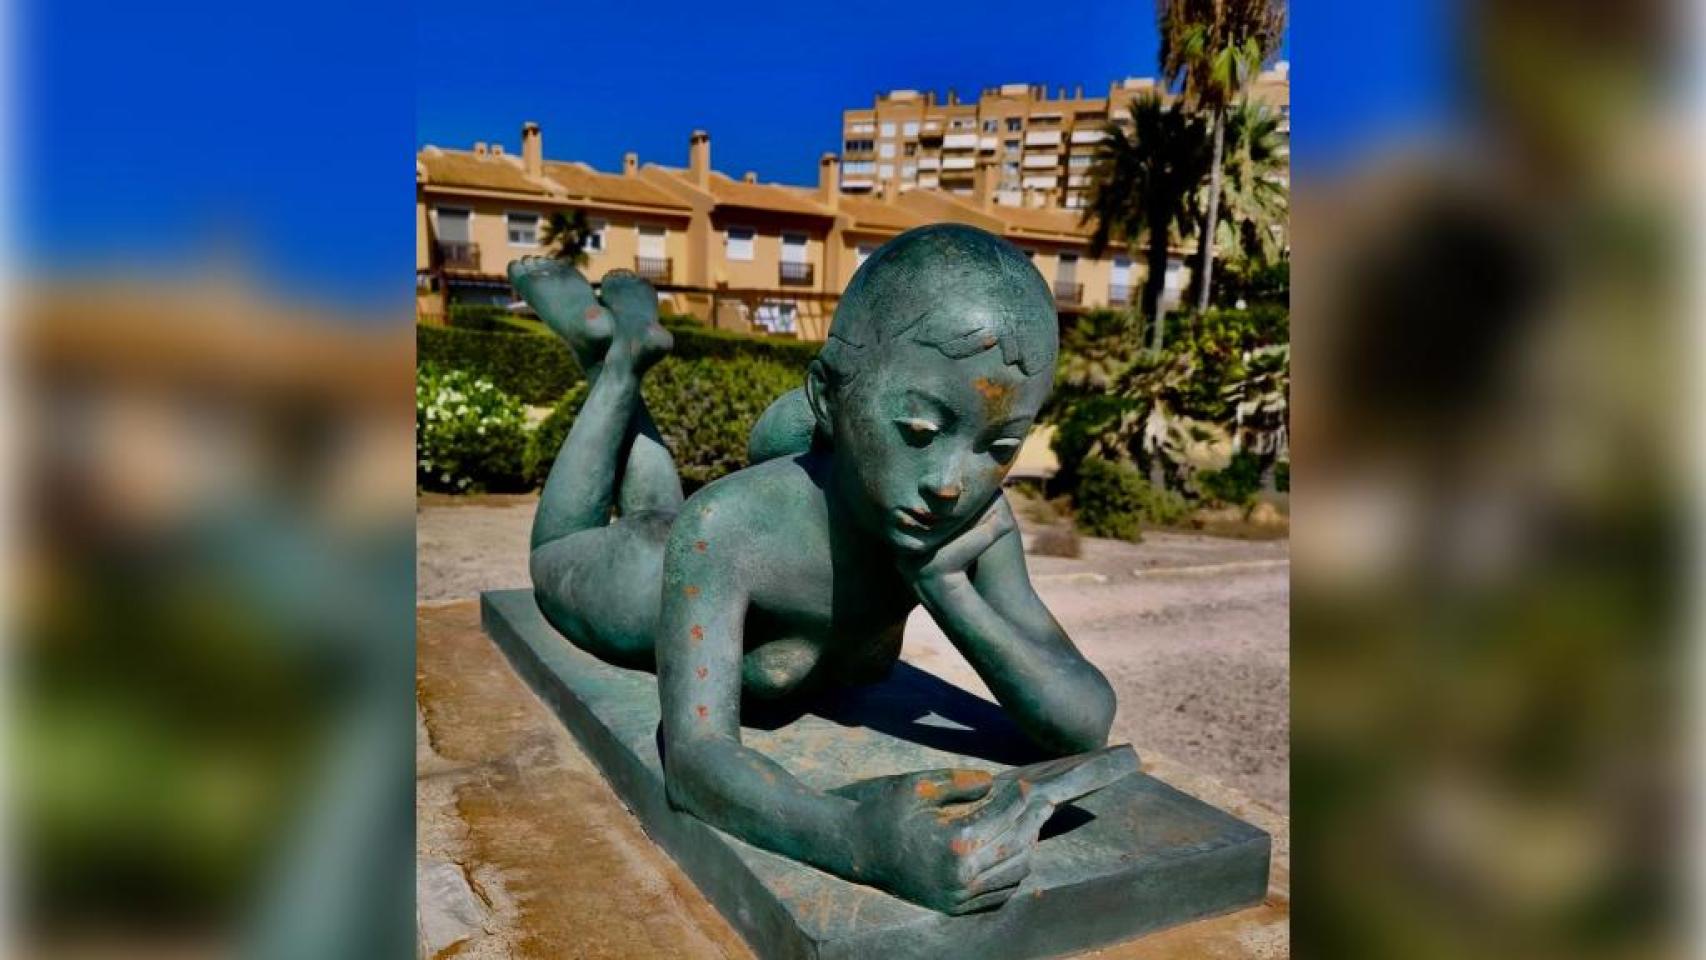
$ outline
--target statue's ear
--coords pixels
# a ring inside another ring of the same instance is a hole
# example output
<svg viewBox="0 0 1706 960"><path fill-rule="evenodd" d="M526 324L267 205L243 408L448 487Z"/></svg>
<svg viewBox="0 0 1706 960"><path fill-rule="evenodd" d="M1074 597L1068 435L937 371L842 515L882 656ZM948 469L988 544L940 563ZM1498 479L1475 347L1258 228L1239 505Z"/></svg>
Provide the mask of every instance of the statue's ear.
<svg viewBox="0 0 1706 960"><path fill-rule="evenodd" d="M820 358L813 360L808 370L805 387L806 396L815 420L818 435L826 440L833 440L833 419L829 396L828 371Z"/></svg>

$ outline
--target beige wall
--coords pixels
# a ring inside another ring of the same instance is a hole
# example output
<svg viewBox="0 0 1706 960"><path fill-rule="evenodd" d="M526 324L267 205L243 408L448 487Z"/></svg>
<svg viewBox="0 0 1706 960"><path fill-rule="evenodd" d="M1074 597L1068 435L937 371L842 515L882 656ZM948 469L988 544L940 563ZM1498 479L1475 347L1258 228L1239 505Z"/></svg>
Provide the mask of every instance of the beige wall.
<svg viewBox="0 0 1706 960"><path fill-rule="evenodd" d="M524 256L545 254L545 248L539 245L513 245L508 242L507 212L533 212L540 216L539 235L543 234L544 224L554 210L574 209L570 207L452 195L430 195L418 208L417 263L428 254L428 217L441 207L471 210L470 238L479 248L479 273L490 276L504 276L509 263ZM682 283L687 257L686 216L638 214L589 206L585 208L590 220L605 222L605 250L589 254L589 261L583 269L588 277L595 280L614 268L634 269L638 246L638 225L665 227L665 253L673 262L673 282ZM431 223L431 237L437 239L436 220Z"/></svg>

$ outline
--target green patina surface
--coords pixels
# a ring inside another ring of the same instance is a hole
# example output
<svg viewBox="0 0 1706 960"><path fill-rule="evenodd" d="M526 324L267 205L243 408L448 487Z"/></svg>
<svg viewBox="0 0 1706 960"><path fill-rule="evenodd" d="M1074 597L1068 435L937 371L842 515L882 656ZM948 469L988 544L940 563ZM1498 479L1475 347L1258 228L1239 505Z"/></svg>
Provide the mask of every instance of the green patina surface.
<svg viewBox="0 0 1706 960"><path fill-rule="evenodd" d="M528 683L565 723L654 839L667 850L763 958L1030 958L1062 955L1259 903L1266 890L1270 840L1258 829L1143 774L1131 775L1058 811L1042 831L1029 874L1011 899L996 910L957 916L931 910L744 843L668 805L659 746L660 700L654 675L613 666L570 645L544 620L530 591L516 590L482 595L484 628ZM742 742L762 752L814 790L829 791L859 780L937 768L973 768L995 773L1044 758L999 707L901 662L884 682L827 696L806 714L743 715Z"/></svg>

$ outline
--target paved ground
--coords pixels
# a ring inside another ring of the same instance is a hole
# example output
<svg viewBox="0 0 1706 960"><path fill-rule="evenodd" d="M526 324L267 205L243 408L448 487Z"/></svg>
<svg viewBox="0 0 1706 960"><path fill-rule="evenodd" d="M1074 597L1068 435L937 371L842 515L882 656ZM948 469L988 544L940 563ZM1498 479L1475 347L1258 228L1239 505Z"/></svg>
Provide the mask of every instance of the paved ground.
<svg viewBox="0 0 1706 960"><path fill-rule="evenodd" d="M479 629L477 604L467 600L421 608L417 636L417 879L421 954L432 960L484 960L573 957L577 960L634 960L753 957L743 942L672 861L652 843L562 725L525 686ZM1275 870L1266 903L1231 915L1182 926L1084 956L1105 960L1273 960L1289 955L1285 823L1216 785L1148 754L1145 763L1156 776L1254 821L1276 835Z"/></svg>
<svg viewBox="0 0 1706 960"><path fill-rule="evenodd" d="M1040 594L1081 649L1109 675L1119 695L1114 739L1132 742L1144 757L1161 757L1221 782L1284 818L1289 808L1289 678L1288 543L1152 533L1141 545L1085 538L1081 558L1030 557L1029 565ZM475 598L480 590L527 585L527 541L533 501L514 497L486 505L425 504L417 515L418 602L425 604ZM985 693L977 678L921 610L908 626L906 659L968 688Z"/></svg>

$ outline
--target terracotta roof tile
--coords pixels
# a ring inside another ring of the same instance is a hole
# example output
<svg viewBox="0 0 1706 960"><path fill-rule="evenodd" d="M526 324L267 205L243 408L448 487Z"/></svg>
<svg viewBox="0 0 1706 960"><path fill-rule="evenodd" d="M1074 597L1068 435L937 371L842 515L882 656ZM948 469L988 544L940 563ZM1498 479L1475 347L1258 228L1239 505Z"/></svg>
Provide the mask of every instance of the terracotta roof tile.
<svg viewBox="0 0 1706 960"><path fill-rule="evenodd" d="M919 213L894 203L885 202L877 198L843 194L839 199L839 209L853 218L853 229L899 232L934 222Z"/></svg>
<svg viewBox="0 0 1706 960"><path fill-rule="evenodd" d="M709 179L709 191L719 205L734 206L746 208L824 217L832 217L832 211L817 202L809 190L778 185L738 181L712 170Z"/></svg>
<svg viewBox="0 0 1706 960"><path fill-rule="evenodd" d="M639 178L599 172L582 163L546 161L544 167L547 177L563 188L570 197L616 203L675 208L684 211L689 209L687 204Z"/></svg>
<svg viewBox="0 0 1706 960"><path fill-rule="evenodd" d="M426 184L433 185L458 186L539 195L547 193L545 184L526 175L518 159L507 156L477 156L470 152L452 151L429 147L418 154L417 161L426 171Z"/></svg>

